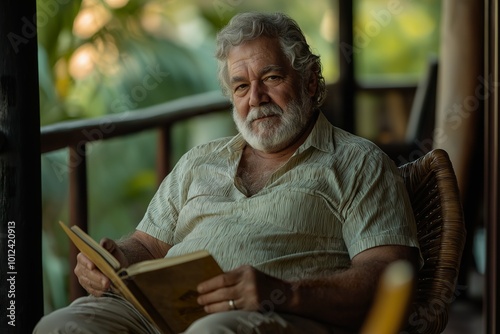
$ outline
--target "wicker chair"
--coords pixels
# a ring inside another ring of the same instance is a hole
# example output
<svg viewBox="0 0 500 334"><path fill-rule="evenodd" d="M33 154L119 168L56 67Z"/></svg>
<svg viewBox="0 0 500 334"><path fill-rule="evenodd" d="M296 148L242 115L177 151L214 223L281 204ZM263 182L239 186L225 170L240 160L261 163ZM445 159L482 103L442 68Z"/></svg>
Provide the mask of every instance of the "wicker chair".
<svg viewBox="0 0 500 334"><path fill-rule="evenodd" d="M416 293L411 305L407 324L405 331L409 333L441 333L447 325L449 305L457 297L456 285L466 234L456 178L447 153L439 148L429 152L422 157L399 168L409 194L417 225L418 237L424 261L424 265L418 273L416 279Z"/></svg>

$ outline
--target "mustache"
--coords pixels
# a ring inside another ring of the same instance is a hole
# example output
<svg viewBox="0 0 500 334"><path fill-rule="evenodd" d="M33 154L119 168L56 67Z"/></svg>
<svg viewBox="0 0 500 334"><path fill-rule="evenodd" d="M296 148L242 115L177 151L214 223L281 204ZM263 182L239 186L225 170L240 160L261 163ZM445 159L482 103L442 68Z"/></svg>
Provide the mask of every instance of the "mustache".
<svg viewBox="0 0 500 334"><path fill-rule="evenodd" d="M247 122L252 122L257 119L265 117L274 116L279 116L283 115L284 111L278 105L274 104L269 104L264 106L256 107L252 107L249 112L247 116Z"/></svg>

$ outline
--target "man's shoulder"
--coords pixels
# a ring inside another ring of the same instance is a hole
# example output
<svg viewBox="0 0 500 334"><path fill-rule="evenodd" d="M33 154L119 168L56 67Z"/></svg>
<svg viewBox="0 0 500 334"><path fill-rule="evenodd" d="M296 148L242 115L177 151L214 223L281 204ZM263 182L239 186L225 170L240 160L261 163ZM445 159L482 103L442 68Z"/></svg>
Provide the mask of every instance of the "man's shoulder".
<svg viewBox="0 0 500 334"><path fill-rule="evenodd" d="M197 145L184 154L183 159L190 159L202 156L206 156L210 155L215 156L222 154L225 148L228 144L234 137L224 137L215 139L205 143Z"/></svg>
<svg viewBox="0 0 500 334"><path fill-rule="evenodd" d="M334 136L335 148L337 152L347 154L370 154L368 155L377 154L384 154L384 152L373 142L368 139L354 134L337 127L334 127Z"/></svg>

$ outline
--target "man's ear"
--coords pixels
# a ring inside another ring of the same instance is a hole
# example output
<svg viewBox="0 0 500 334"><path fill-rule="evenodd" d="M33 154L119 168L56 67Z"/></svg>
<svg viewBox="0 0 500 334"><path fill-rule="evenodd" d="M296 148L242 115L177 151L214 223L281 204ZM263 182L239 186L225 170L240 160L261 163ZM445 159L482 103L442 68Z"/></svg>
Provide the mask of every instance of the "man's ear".
<svg viewBox="0 0 500 334"><path fill-rule="evenodd" d="M311 71L309 77L309 79L307 85L309 95L312 97L314 96L317 90L318 84L318 77L316 72L312 70Z"/></svg>

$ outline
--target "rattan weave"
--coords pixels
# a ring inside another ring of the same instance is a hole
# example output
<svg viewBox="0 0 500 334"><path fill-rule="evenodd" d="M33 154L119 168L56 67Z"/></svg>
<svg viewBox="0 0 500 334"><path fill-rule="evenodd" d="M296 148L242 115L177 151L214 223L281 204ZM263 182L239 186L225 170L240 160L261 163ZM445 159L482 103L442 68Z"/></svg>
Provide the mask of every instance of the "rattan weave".
<svg viewBox="0 0 500 334"><path fill-rule="evenodd" d="M404 332L413 333L441 333L446 327L448 320L448 313L450 304L460 292L455 289L466 235L457 182L448 154L442 149L434 149L415 161L405 164L399 168L408 192L416 220L419 240L424 263L416 278L416 294L410 308L408 324Z"/></svg>

